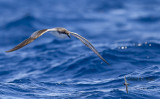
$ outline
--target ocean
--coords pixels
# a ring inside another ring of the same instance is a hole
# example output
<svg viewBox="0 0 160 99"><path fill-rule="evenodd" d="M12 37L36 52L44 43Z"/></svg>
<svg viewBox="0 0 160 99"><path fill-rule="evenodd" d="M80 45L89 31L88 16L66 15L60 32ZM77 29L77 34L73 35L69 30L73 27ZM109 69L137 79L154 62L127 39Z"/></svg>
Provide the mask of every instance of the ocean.
<svg viewBox="0 0 160 99"><path fill-rule="evenodd" d="M0 0L0 99L160 99L160 19L160 0ZM89 40L98 51L111 65L107 65L79 40L74 37L62 39L54 36L49 33L45 34L30 44L19 50L9 53L4 52L19 44L22 41L28 38L31 34L37 30L46 29L57 27L63 27L70 31L77 33ZM127 94L124 78L125 76L128 84L128 92Z"/></svg>

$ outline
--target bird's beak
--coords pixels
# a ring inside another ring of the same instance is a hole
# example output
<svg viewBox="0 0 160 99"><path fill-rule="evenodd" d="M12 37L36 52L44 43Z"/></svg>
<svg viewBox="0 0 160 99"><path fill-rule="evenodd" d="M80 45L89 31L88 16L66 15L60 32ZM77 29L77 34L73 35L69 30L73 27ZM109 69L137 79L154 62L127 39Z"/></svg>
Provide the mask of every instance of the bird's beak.
<svg viewBox="0 0 160 99"><path fill-rule="evenodd" d="M70 38L71 38L69 34L66 35Z"/></svg>

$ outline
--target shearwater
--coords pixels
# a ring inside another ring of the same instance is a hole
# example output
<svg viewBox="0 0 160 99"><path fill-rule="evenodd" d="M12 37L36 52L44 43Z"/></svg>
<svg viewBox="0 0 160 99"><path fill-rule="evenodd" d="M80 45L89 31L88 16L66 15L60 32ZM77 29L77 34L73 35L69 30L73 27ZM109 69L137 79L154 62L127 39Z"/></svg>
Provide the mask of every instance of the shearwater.
<svg viewBox="0 0 160 99"><path fill-rule="evenodd" d="M59 27L56 28L46 29L39 30L34 32L30 37L19 44L13 48L5 52L11 52L19 49L32 42L36 39L42 35L47 32L50 32L55 35L59 37L61 37L68 36L70 39L70 34L77 38L84 44L88 47L101 59L107 64L109 64L99 53L89 41L83 37L76 33L68 31L67 29Z"/></svg>
<svg viewBox="0 0 160 99"><path fill-rule="evenodd" d="M126 76L124 77L125 83L124 84L126 87L126 91L128 94L128 87L129 83L127 83Z"/></svg>

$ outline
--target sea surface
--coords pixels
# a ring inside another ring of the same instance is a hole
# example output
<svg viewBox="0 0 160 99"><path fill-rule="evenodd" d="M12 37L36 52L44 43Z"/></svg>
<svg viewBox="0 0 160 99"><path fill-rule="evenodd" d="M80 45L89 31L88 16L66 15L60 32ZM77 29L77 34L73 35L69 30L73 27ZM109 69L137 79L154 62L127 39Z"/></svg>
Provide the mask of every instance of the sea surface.
<svg viewBox="0 0 160 99"><path fill-rule="evenodd" d="M0 0L0 99L160 99L160 0ZM30 44L19 50L9 53L4 52L12 48L30 36L34 31L47 28L53 28L55 27L63 27L71 31L79 34L88 39L99 52L111 65L107 65L88 48L82 43L74 37L62 39L54 36L49 33L47 33ZM124 85L124 79L125 75L128 83L128 94L126 93L126 89Z"/></svg>

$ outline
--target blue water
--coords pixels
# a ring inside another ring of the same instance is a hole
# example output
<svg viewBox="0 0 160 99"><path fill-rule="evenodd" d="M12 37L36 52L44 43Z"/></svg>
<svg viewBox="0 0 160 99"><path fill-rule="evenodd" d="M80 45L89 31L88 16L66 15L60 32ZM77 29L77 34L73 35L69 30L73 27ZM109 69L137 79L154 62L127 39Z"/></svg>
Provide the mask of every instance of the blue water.
<svg viewBox="0 0 160 99"><path fill-rule="evenodd" d="M160 0L0 0L0 98L3 99L160 99L160 22ZM111 64L109 65L106 64L95 55L91 50L86 47L77 39L72 36L71 38L61 39L55 37L48 33L45 34L34 42L21 49L11 53L5 53L5 51L10 49L31 35L36 30L48 28L53 28L56 27L64 27L70 31L76 32L89 40L106 60ZM129 92L127 95L124 84L124 77L125 75L129 84L128 88Z"/></svg>

